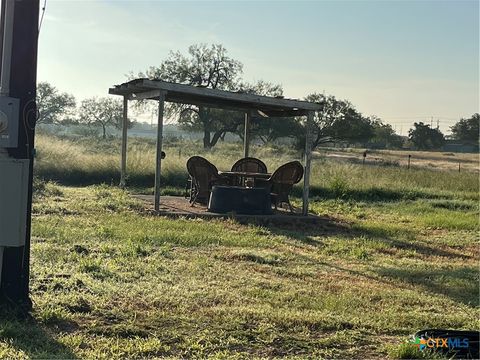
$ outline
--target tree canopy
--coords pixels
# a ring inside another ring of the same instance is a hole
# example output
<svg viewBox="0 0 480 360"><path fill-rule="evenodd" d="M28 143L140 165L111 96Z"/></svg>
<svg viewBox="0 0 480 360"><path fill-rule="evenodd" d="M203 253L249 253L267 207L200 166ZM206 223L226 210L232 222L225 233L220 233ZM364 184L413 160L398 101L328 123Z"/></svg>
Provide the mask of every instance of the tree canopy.
<svg viewBox="0 0 480 360"><path fill-rule="evenodd" d="M271 143L280 138L293 138L304 137L305 133L301 124L295 117L271 117L265 118L260 116L252 117L251 130L251 136L260 140L263 144ZM242 139L243 135L241 135Z"/></svg>
<svg viewBox="0 0 480 360"><path fill-rule="evenodd" d="M76 103L74 96L65 92L61 92L54 86L47 82L40 82L37 87L37 108L38 112L37 123L46 123L50 124L57 123L68 118L75 109Z"/></svg>
<svg viewBox="0 0 480 360"><path fill-rule="evenodd" d="M294 136L299 127L297 120L292 117L288 118L280 117L266 117L259 115L261 114L253 113L250 125L250 133L252 138L256 138L260 140L264 143L268 143L282 137L290 137ZM283 93L282 85L274 84L261 80L255 83L240 83L240 91L245 93L276 97L281 97ZM244 114L239 113L240 114L236 133L243 139L244 133Z"/></svg>
<svg viewBox="0 0 480 360"><path fill-rule="evenodd" d="M444 136L439 129L435 129L430 127L430 125L425 124L422 122L414 123L414 127L409 130L409 138L416 148L420 150L428 150L437 149L444 145L445 140Z"/></svg>
<svg viewBox="0 0 480 360"><path fill-rule="evenodd" d="M203 87L232 91L239 91L273 96L282 94L281 86L262 81L252 84L245 83L241 78L244 65L239 61L230 57L227 51L222 45L214 44L209 46L205 44L190 45L186 55L178 51L170 53L168 58L157 67L152 66L144 73L140 73L139 76ZM243 128L244 114L239 112L216 109L200 106L169 104L167 110L167 116L178 117L178 121L183 129L203 132L203 144L205 148L211 148L228 132L240 134Z"/></svg>
<svg viewBox="0 0 480 360"><path fill-rule="evenodd" d="M121 128L123 117L123 104L121 100L104 97L100 98L94 97L82 101L79 110L79 122L89 125L101 126L103 138L106 138L106 132L107 126L113 126L117 128Z"/></svg>
<svg viewBox="0 0 480 360"><path fill-rule="evenodd" d="M390 124L384 124L381 119L375 116L371 116L370 119L373 129L373 137L369 140L374 144L383 148L396 149L401 148L403 144L403 140L401 136L397 135L394 130Z"/></svg>
<svg viewBox="0 0 480 360"><path fill-rule="evenodd" d="M213 44L209 46L205 44L194 44L189 47L186 56L179 51L171 52L166 60L161 63L158 67L152 66L144 73L140 73L140 76L152 79L160 79L166 81L175 82L197 86L207 87L215 89L230 90L236 89L239 83L243 68L242 63L228 56L227 50L221 45L217 44Z"/></svg>
<svg viewBox="0 0 480 360"><path fill-rule="evenodd" d="M463 119L463 118L450 128L452 132L452 138L456 140L462 141L466 143L470 143L477 144L479 143L479 130L480 116L477 112L470 117L471 118Z"/></svg>
<svg viewBox="0 0 480 360"><path fill-rule="evenodd" d="M313 128L313 134L312 148L314 149L323 144L334 141L361 142L367 142L373 135L373 129L370 120L357 111L351 103L345 100L338 100L334 96L314 93L307 96L305 100L313 102L323 102L324 105L322 110L317 112L314 117ZM304 144L303 135L299 139L299 145Z"/></svg>
<svg viewBox="0 0 480 360"><path fill-rule="evenodd" d="M167 58L157 66L151 66L144 72L139 73L138 76L202 87L270 96L283 96L282 86L264 81L249 83L242 80L243 64L229 55L224 46L217 44L196 44L190 46L185 54L179 51L171 52ZM324 109L316 113L314 118L313 149L329 141L366 142L374 136L388 136L388 144L398 143L398 139L391 132L391 128L379 125L375 128L369 118L364 116L348 101L317 93L313 93L304 99L313 102L324 102ZM166 117L177 120L183 130L203 132L203 148L211 148L228 133L233 133L243 138L245 113L211 108L204 106L195 106L169 103L166 108ZM304 118L262 118L254 114L251 125L251 135L266 143L282 137L296 137L298 143L304 143Z"/></svg>

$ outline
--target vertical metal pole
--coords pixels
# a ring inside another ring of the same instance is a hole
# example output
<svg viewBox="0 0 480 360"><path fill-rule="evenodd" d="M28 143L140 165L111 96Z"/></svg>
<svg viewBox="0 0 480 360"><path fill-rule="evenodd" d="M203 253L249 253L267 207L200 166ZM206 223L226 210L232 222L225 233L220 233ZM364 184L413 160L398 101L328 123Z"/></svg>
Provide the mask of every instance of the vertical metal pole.
<svg viewBox="0 0 480 360"><path fill-rule="evenodd" d="M39 0L30 1L15 1L15 9L13 19L13 32L11 56L11 68L10 72L9 95L20 100L21 116L19 123L18 140L18 147L8 149L8 155L12 158L29 160L27 207L25 235L25 245L18 247L5 247L3 251L2 277L0 287L0 300L7 299L11 303L27 307L32 306L29 297L30 248L32 193L33 169L33 152L35 130L34 129L36 118L36 85ZM2 13L0 28L0 38L2 42L1 50L3 56L3 36L5 20L5 0L1 4Z"/></svg>
<svg viewBox="0 0 480 360"><path fill-rule="evenodd" d="M158 110L157 140L156 153L156 162L155 181L155 185L154 196L155 200L154 205L155 211L159 211L160 203L160 191L161 165L162 155L161 157L162 150L163 132L164 108L165 96L165 92L161 92L159 97Z"/></svg>
<svg viewBox="0 0 480 360"><path fill-rule="evenodd" d="M15 1L11 0L4 0L5 5L4 8L4 19L2 52L1 65L1 75L0 96L9 96L10 90L11 61L12 53L13 30L14 20L14 15Z"/></svg>
<svg viewBox="0 0 480 360"><path fill-rule="evenodd" d="M303 207L302 212L304 216L308 216L309 204L309 194L310 180L311 158L312 147L311 136L311 128L312 130L314 111L309 111L307 115L306 132L305 157L305 170L304 174L303 195Z"/></svg>
<svg viewBox="0 0 480 360"><path fill-rule="evenodd" d="M124 96L123 101L123 112L122 133L121 156L121 166L120 187L123 188L126 186L126 178L127 156L127 139L128 133L127 135L128 127L128 101L127 96Z"/></svg>
<svg viewBox="0 0 480 360"><path fill-rule="evenodd" d="M0 246L0 281L1 283L2 275L3 255L4 247L2 246Z"/></svg>
<svg viewBox="0 0 480 360"><path fill-rule="evenodd" d="M251 111L248 111L245 115L244 135L244 158L248 157L249 156L250 136L250 131L251 115Z"/></svg>

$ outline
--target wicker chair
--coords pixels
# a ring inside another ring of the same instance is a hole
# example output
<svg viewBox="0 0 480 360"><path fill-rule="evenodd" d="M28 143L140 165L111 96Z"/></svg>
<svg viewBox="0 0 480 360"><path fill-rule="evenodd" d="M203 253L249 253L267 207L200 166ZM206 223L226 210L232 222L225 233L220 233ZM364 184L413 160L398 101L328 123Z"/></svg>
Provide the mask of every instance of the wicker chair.
<svg viewBox="0 0 480 360"><path fill-rule="evenodd" d="M228 180L218 174L218 170L213 164L203 157L198 156L194 156L189 158L186 165L191 180L190 197L190 202L192 207L197 202L204 204L208 203L210 193L213 185L228 185Z"/></svg>
<svg viewBox="0 0 480 360"><path fill-rule="evenodd" d="M238 172L246 172L263 173L267 173L267 166L260 160L256 158L251 157L247 157L239 160L233 165L231 171Z"/></svg>
<svg viewBox="0 0 480 360"><path fill-rule="evenodd" d="M289 196L294 184L298 183L302 179L304 171L302 164L298 161L293 161L280 166L271 176L269 179L257 182L258 185L268 187L270 190L272 201L276 210L279 204L285 203L287 204L291 212L293 212L293 208L289 200Z"/></svg>
<svg viewBox="0 0 480 360"><path fill-rule="evenodd" d="M251 157L247 157L239 160L233 165L231 171L236 172L241 172L262 173L267 173L267 166L260 160L256 158ZM236 186L243 186L246 179L239 177L234 180Z"/></svg>

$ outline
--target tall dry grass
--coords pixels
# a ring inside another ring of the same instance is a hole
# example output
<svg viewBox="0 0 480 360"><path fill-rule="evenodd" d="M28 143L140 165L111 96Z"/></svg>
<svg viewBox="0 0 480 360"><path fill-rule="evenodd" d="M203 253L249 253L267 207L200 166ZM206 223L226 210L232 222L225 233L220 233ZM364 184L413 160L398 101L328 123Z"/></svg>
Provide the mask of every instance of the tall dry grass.
<svg viewBox="0 0 480 360"><path fill-rule="evenodd" d="M313 159L311 180L312 188L312 196L390 199L424 197L442 197L478 199L478 176L471 172L439 171L427 169L408 169L398 166L376 166L336 161L330 158L318 156ZM92 138L78 139L62 139L54 136L40 135L37 139L37 157L35 170L38 177L69 185L83 185L99 183L117 184L119 180L120 156L120 142L116 139L105 140ZM221 143L211 150L204 150L199 143L189 142L166 143L164 149L168 156L162 163L162 182L165 187L180 190L185 186L187 175L185 164L188 158L193 155L202 155L212 162L221 170L229 170L234 162L243 156L241 144ZM127 164L128 172L128 183L131 187L148 188L153 186L155 166L155 143L152 139L129 139ZM271 171L287 161L300 160L301 154L295 150L263 146L252 146L251 155L262 159ZM294 193L299 194L301 188L297 188Z"/></svg>

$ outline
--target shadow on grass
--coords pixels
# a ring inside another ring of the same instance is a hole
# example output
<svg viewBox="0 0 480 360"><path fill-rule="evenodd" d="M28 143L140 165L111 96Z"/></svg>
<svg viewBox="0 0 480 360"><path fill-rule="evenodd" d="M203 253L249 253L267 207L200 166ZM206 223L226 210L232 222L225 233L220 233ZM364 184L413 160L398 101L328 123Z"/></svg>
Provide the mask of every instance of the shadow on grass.
<svg viewBox="0 0 480 360"><path fill-rule="evenodd" d="M375 267L374 272L378 275L372 275L348 268L343 267L330 263L322 262L321 264L327 267L371 280L387 284L404 289L408 289L407 284L421 287L425 291L429 292L435 295L443 295L457 302L473 307L477 307L480 305L478 285L478 270L471 267L463 267L459 269L424 270L399 268Z"/></svg>
<svg viewBox="0 0 480 360"><path fill-rule="evenodd" d="M396 249L406 250L410 250L425 256L437 256L451 258L464 259L471 258L472 256L443 249L432 244L422 243L415 239L417 232L407 228L403 228L399 234L393 234L389 229L375 228L366 228L359 225L352 226L352 232L348 235L355 237L359 237L363 236L370 239L377 241ZM407 238L412 240L402 240L397 237Z"/></svg>
<svg viewBox="0 0 480 360"><path fill-rule="evenodd" d="M397 281L399 280L405 283L409 283L420 287L429 292L446 296L455 301L474 307L480 306L478 283L478 268L465 266L457 269L414 269L383 267L378 267L374 270L379 276L386 277Z"/></svg>
<svg viewBox="0 0 480 360"><path fill-rule="evenodd" d="M310 186L310 197L313 201L332 200L338 199L368 202L385 202L406 200L429 199L451 199L452 196L445 194L436 194L418 190L397 190L373 187L366 189L352 189L347 187L338 189L334 189L326 187L314 186ZM292 196L300 198L302 197L302 186L293 187Z"/></svg>
<svg viewBox="0 0 480 360"><path fill-rule="evenodd" d="M13 347L14 351L22 352L30 358L59 359L76 359L77 357L72 353L70 349L56 340L45 327L38 323L31 315L11 306L5 306L2 302L2 308L0 311L0 339L8 343Z"/></svg>
<svg viewBox="0 0 480 360"><path fill-rule="evenodd" d="M363 242L371 240L384 245L378 248L372 247L372 251L394 256L397 249L410 250L425 256L435 256L453 259L466 259L472 256L447 250L415 240L415 233L408 229L404 229L397 239L395 234L391 234L388 230L376 229L369 229L337 222L333 219L325 219L325 224L297 227L293 224L267 227L274 234L286 236L303 244L320 248L324 246L323 240L330 237L339 235L352 241L352 247L356 246L356 242L359 238ZM397 286L412 284L434 294L446 296L455 301L471 306L479 306L478 280L478 269L466 266L458 269L428 269L427 264L425 269L414 269L391 267L380 267L371 262L373 269L377 276L339 267L332 264L323 263L324 265L359 276ZM413 240L401 240L402 237Z"/></svg>
<svg viewBox="0 0 480 360"><path fill-rule="evenodd" d="M407 228L401 230L401 234L392 234L390 230L378 228L365 228L360 225L354 224L343 223L333 218L329 218L325 217L321 223L305 225L305 224L300 225L293 223L277 224L267 227L272 233L289 237L307 245L318 246L322 246L321 238L330 237L339 235L350 239L354 242L356 238L366 238L382 244L387 245L387 248L406 250L410 250L425 256L435 256L464 259L471 258L471 256L460 253L442 249L436 246L418 242L415 240L416 232ZM413 239L411 240L402 240L398 238Z"/></svg>
<svg viewBox="0 0 480 360"><path fill-rule="evenodd" d="M318 237L329 237L337 235L344 235L352 232L351 226L349 224L341 222L333 218L327 217L322 217L322 220L315 223L310 223L308 224L290 220L287 215L284 218L284 222L280 223L280 222L265 226L270 232L281 236L285 236L300 242L306 245L316 246L320 247L324 243Z"/></svg>
<svg viewBox="0 0 480 360"><path fill-rule="evenodd" d="M47 171L37 170L35 175L44 180L53 181L61 185L70 186L85 186L103 184L119 185L120 175L118 171L84 171L76 169L71 169L67 172L63 171L56 171L54 168ZM150 174L137 174L133 173L128 175L127 182L127 187L138 188L153 188L154 184L154 173ZM164 185L184 191L187 177L187 173L178 173L173 172L162 174L161 181Z"/></svg>

